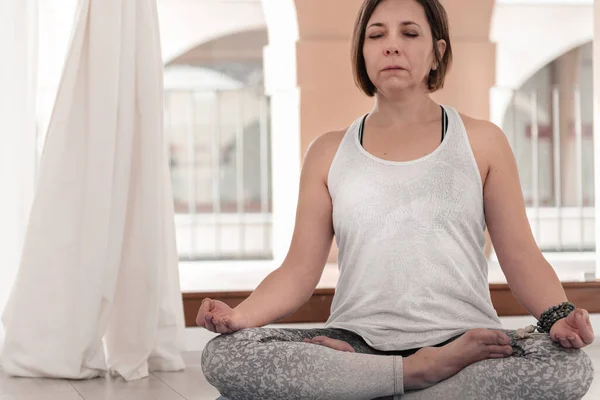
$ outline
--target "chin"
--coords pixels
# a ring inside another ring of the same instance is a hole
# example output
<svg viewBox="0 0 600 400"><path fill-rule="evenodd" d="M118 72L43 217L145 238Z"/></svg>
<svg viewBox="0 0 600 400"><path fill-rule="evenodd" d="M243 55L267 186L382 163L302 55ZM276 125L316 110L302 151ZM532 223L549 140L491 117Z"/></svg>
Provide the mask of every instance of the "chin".
<svg viewBox="0 0 600 400"><path fill-rule="evenodd" d="M413 91L415 85L408 83L398 82L398 83L382 85L377 87L378 92L387 97L391 98L401 96L405 93Z"/></svg>

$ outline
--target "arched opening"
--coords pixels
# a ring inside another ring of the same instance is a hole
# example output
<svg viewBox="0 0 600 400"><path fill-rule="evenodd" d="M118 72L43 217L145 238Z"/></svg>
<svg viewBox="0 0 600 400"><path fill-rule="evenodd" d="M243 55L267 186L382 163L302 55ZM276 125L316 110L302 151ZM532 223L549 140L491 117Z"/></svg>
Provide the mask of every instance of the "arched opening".
<svg viewBox="0 0 600 400"><path fill-rule="evenodd" d="M164 84L165 88L165 129L169 142L171 175L172 179L179 255L182 260L272 259L271 187L270 138L268 100L264 90L263 49L268 42L265 28L239 31L198 44L182 54L178 55L165 66Z"/></svg>
<svg viewBox="0 0 600 400"><path fill-rule="evenodd" d="M501 120L501 126L509 139L517 160L526 205L537 215L532 221L533 228L538 234L537 238L543 250L594 250L595 242L593 233L594 217L593 92L592 41L567 51L538 70L515 89L510 91L505 112ZM548 236L551 231L554 237Z"/></svg>
<svg viewBox="0 0 600 400"><path fill-rule="evenodd" d="M165 3L160 7L165 61L165 125L171 141L171 163L175 201L179 252L182 259L204 260L209 259L261 259L276 267L287 252L293 229L300 163L299 97L296 80L296 44L298 37L295 1L264 0L258 4L229 4L215 5L214 9L196 9L188 4L170 5ZM249 14L253 17L235 22L229 19L227 29L217 25L211 30L193 21L200 17L209 22L226 13L228 6L230 15L241 16Z"/></svg>

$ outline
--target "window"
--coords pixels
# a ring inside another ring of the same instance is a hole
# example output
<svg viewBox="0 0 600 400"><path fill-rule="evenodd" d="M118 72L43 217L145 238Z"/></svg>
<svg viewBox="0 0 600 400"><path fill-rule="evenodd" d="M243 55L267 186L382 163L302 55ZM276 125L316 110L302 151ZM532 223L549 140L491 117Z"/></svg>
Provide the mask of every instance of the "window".
<svg viewBox="0 0 600 400"><path fill-rule="evenodd" d="M504 118L502 127L509 139L517 160L523 191L534 233L541 248L546 251L591 251L595 250L594 227L594 166L593 143L593 98L592 43L588 43L564 54L541 69L512 94L511 101Z"/></svg>
<svg viewBox="0 0 600 400"><path fill-rule="evenodd" d="M271 180L269 114L269 99L264 95L262 60L262 47L268 42L265 30L230 35L200 45L170 63L165 70L165 131L170 143L170 161L176 216L177 239L180 257L186 260L229 259L272 259L271 233L272 227Z"/></svg>

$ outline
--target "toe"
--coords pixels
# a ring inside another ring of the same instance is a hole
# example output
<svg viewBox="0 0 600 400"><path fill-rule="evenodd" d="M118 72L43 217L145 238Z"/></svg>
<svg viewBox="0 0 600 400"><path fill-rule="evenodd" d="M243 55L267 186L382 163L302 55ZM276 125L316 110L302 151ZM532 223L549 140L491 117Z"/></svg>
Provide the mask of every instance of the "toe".
<svg viewBox="0 0 600 400"><path fill-rule="evenodd" d="M337 350L341 351L354 352L354 349L347 343L343 341L327 338L323 343L334 349Z"/></svg>
<svg viewBox="0 0 600 400"><path fill-rule="evenodd" d="M507 345L510 343L510 339L507 334L501 331L494 331L496 335L496 343L500 345Z"/></svg>
<svg viewBox="0 0 600 400"><path fill-rule="evenodd" d="M313 342L339 351L354 352L354 349L346 342L339 340L333 339L326 337L316 337Z"/></svg>
<svg viewBox="0 0 600 400"><path fill-rule="evenodd" d="M501 331L485 329L474 329L469 331L465 335L465 337L470 340L473 340L485 345L507 345L511 342L507 334Z"/></svg>

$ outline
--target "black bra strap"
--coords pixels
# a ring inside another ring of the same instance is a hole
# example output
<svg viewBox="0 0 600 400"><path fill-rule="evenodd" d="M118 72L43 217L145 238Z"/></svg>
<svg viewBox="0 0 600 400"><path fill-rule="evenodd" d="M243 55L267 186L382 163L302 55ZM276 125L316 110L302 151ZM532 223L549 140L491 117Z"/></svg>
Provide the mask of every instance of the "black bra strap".
<svg viewBox="0 0 600 400"><path fill-rule="evenodd" d="M359 140L362 147L363 142L363 138L364 126L366 118L368 114L364 116L361 122L359 129Z"/></svg>
<svg viewBox="0 0 600 400"><path fill-rule="evenodd" d="M445 137L447 131L448 119L447 114L444 108L442 106L442 124L441 141L443 141Z"/></svg>
<svg viewBox="0 0 600 400"><path fill-rule="evenodd" d="M445 110L441 105L442 117L441 137L441 141L443 141L447 132L448 124L448 118L447 114ZM367 118L368 114L366 114L363 118L359 127L359 141L361 145L363 144L364 126L366 118Z"/></svg>

